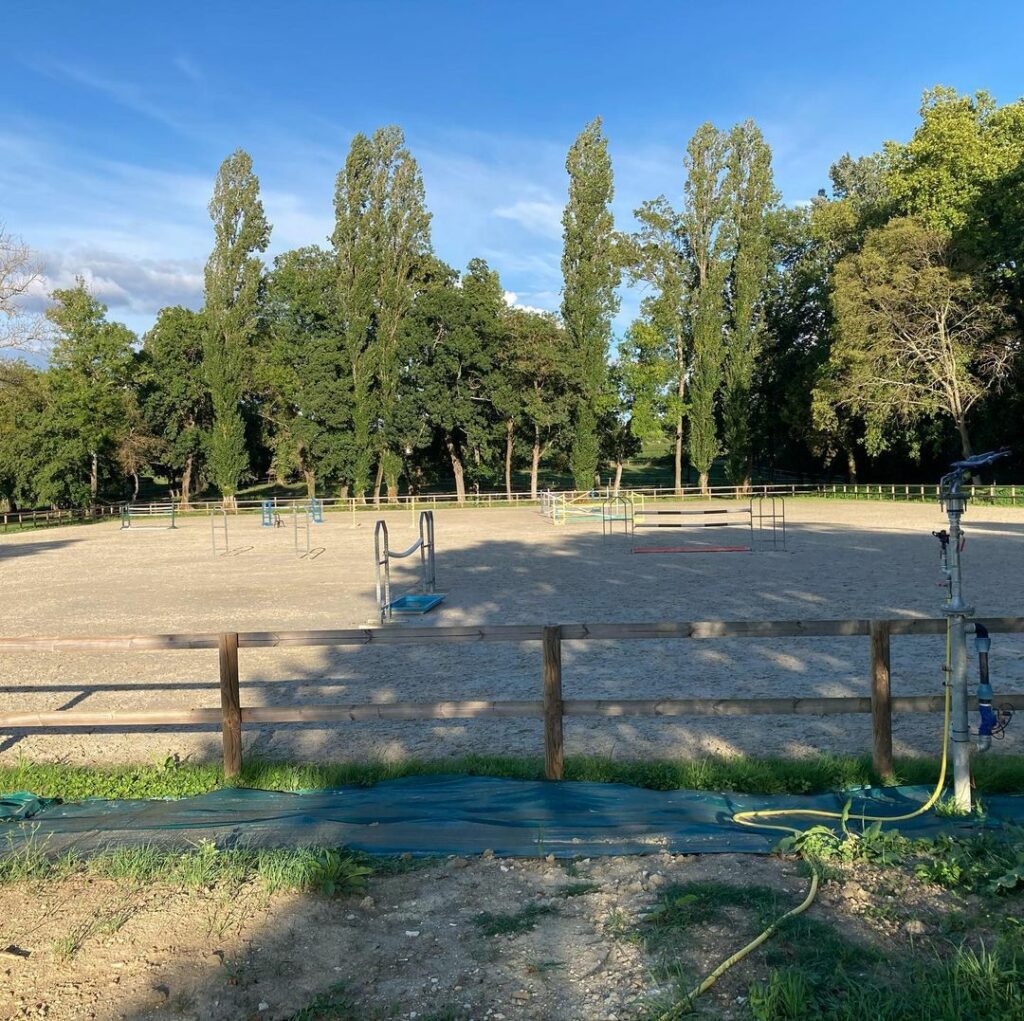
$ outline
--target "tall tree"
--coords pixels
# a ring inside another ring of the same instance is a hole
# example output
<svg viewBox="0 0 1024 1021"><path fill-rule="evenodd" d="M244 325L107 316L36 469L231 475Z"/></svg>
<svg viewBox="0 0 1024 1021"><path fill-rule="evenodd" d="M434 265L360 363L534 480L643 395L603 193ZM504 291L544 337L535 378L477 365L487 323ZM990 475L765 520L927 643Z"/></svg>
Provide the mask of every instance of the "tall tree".
<svg viewBox="0 0 1024 1021"><path fill-rule="evenodd" d="M213 408L213 420L209 438L209 470L226 503L232 503L239 484L249 467L242 408L250 345L257 328L263 282L263 264L257 253L267 250L270 231L259 196L259 182L253 171L250 155L237 149L219 168L209 211L214 227L215 244L205 268L205 314L207 330L204 351L204 366Z"/></svg>
<svg viewBox="0 0 1024 1021"><path fill-rule="evenodd" d="M309 497L315 495L317 485L351 482L354 461L351 408L351 377L343 339L339 337L335 279L334 255L313 246L284 253L277 257L267 285L267 333L265 354L256 370L261 398L261 413L270 423L273 469L280 479L298 473L305 482Z"/></svg>
<svg viewBox="0 0 1024 1021"><path fill-rule="evenodd" d="M572 375L570 366L572 355L567 335L555 316L517 308L505 310L504 316L508 336L498 351L491 398L506 427L506 491L511 492L511 460L518 428L529 443L531 498L537 499L540 462L554 448L559 448L571 439L570 403Z"/></svg>
<svg viewBox="0 0 1024 1021"><path fill-rule="evenodd" d="M972 407L1004 377L1012 350L1004 307L986 297L975 278L952 265L946 235L909 218L898 218L869 234L861 251L844 258L837 267L834 294L839 333L832 360L843 372L844 403L863 411L868 425L868 446L876 452L885 448L887 429L894 423L910 424L937 414L947 414L958 430L964 457L972 454L967 421Z"/></svg>
<svg viewBox="0 0 1024 1021"><path fill-rule="evenodd" d="M915 217L931 229L943 232L954 241L954 252L984 267L991 285L1008 298L1020 337L1024 337L1024 184L1024 98L1001 107L985 90L963 96L951 87L938 86L925 92L920 107L921 122L908 143L888 143L885 147L885 181L897 213Z"/></svg>
<svg viewBox="0 0 1024 1021"><path fill-rule="evenodd" d="M681 494L683 486L684 425L687 387L691 353L690 335L686 327L688 288L688 273L685 232L681 216L662 195L634 212L642 228L631 240L630 275L635 280L641 280L653 288L653 293L642 301L642 308L651 326L665 336L671 347L671 367L663 407L666 425L673 441L674 487L677 494Z"/></svg>
<svg viewBox="0 0 1024 1021"><path fill-rule="evenodd" d="M473 259L462 277L438 262L417 301L407 329L410 340L404 360L411 373L409 391L414 393L421 409L420 417L435 429L451 467L459 503L465 502L467 469L480 471L496 415L489 390L498 351L503 347L507 333L503 312L504 303L499 279L483 260Z"/></svg>
<svg viewBox="0 0 1024 1021"><path fill-rule="evenodd" d="M393 126L377 130L370 139L361 134L354 137L345 166L337 177L335 196L336 226L332 237L336 259L339 310L352 377L352 408L357 455L353 483L356 495L362 499L369 485L372 465L376 463L374 498L379 501L381 483L387 481L391 491L397 484L397 468L402 462L396 448L395 423L402 417L396 405L402 368L399 357L400 339L431 253L430 225L420 169L405 145L402 130Z"/></svg>
<svg viewBox="0 0 1024 1021"><path fill-rule="evenodd" d="M373 378L373 331L377 274L376 265L377 246L372 226L370 208L374 187L376 161L374 144L361 132L353 138L345 164L337 177L335 191L335 228L332 238L336 269L336 289L339 323L351 378L354 460L350 482L357 498L364 499L368 487L372 458L370 434L374 416L372 402Z"/></svg>
<svg viewBox="0 0 1024 1021"><path fill-rule="evenodd" d="M373 498L378 501L381 482L387 483L389 500L397 497L398 473L401 463L394 426L401 417L396 407L401 369L400 342L403 326L411 311L431 250L430 215L426 208L422 177L417 163L405 146L403 132L393 126L376 131L373 139L376 150L377 174L373 208L376 225L378 258L376 330L376 382L380 412L380 428L377 435L378 469Z"/></svg>
<svg viewBox="0 0 1024 1021"><path fill-rule="evenodd" d="M111 459L133 409L134 335L125 325L106 321L106 307L92 297L81 279L74 288L53 291L54 304L46 313L57 334L50 364L49 382L48 430L54 454L49 467L50 484L40 490L45 495L56 493L53 475L61 471L76 479L88 479L87 489L68 490L74 500L95 505L99 492L102 462Z"/></svg>
<svg viewBox="0 0 1024 1021"><path fill-rule="evenodd" d="M716 417L716 398L721 384L725 323L723 290L728 269L725 257L731 247L728 194L725 183L728 166L728 137L709 122L699 128L688 144L686 161L687 175L685 186L686 205L683 218L691 264L690 317L693 350L688 411L690 460L698 472L702 493L708 494L710 469L720 449Z"/></svg>
<svg viewBox="0 0 1024 1021"><path fill-rule="evenodd" d="M773 183L771 152L756 124L749 120L732 128L729 139L729 166L726 184L729 202L733 247L729 277L730 317L723 383L723 415L727 473L734 484L749 488L753 463L751 427L754 373L762 343L764 305L767 291L770 251L770 214L779 197Z"/></svg>
<svg viewBox="0 0 1024 1021"><path fill-rule="evenodd" d="M170 477L180 479L180 502L183 510L187 510L191 496L195 493L202 463L203 438L209 428L211 416L210 399L203 364L203 353L207 331L203 314L181 307L170 307L161 310L153 327L144 337L140 372L141 406L149 431L163 441L162 456Z"/></svg>
<svg viewBox="0 0 1024 1021"><path fill-rule="evenodd" d="M574 413L574 434L571 463L576 489L587 490L593 488L600 455L598 425L606 400L606 367L612 320L620 305L615 291L621 275L610 202L613 196L613 177L600 117L585 127L569 150L566 163L569 180L568 201L563 213L563 285L562 318L575 356L578 395Z"/></svg>

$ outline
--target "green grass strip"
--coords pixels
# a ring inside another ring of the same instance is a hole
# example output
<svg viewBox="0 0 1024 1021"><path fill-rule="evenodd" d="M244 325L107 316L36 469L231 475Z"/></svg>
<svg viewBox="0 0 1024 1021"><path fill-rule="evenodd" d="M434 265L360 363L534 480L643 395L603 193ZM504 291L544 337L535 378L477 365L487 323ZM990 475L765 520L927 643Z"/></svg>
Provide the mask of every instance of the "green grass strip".
<svg viewBox="0 0 1024 1021"><path fill-rule="evenodd" d="M346 785L365 785L400 777L451 774L538 780L544 776L542 759L529 757L469 756L447 760L355 763L297 763L250 760L237 780L225 782L220 766L168 760L163 763L92 767L22 761L0 768L0 792L26 790L42 796L74 801L89 798L179 798L197 795L228 786L290 791L320 790ZM868 757L826 756L798 760L774 758L716 757L697 760L622 762L605 758L574 756L566 759L566 780L622 783L657 790L683 789L761 794L811 794L881 783ZM977 789L982 794L1024 793L1024 756L993 755L974 761L974 776ZM912 757L895 763L899 783L922 785L934 783L938 773L938 760Z"/></svg>

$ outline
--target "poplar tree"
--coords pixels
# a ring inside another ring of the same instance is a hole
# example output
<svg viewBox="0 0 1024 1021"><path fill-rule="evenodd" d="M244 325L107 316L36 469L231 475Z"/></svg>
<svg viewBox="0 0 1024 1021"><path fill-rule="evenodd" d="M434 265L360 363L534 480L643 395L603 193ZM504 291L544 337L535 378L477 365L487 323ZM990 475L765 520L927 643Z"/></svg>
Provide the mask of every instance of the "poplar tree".
<svg viewBox="0 0 1024 1021"><path fill-rule="evenodd" d="M213 421L209 438L208 469L226 504L231 504L249 464L241 407L249 346L256 331L263 281L263 264L256 253L266 251L270 232L259 196L259 182L252 169L251 156L238 149L223 162L218 172L209 211L214 226L215 244L205 268L205 314L207 327L204 348L204 367L213 409Z"/></svg>
<svg viewBox="0 0 1024 1021"><path fill-rule="evenodd" d="M595 118L579 135L568 152L566 167L569 177L569 196L562 218L564 246L562 260L563 286L562 317L574 356L577 397L574 411L571 467L576 489L590 490L594 485L600 452L598 425L602 415L606 385L606 361L611 332L611 322L620 305L615 291L620 275L613 219L610 205L613 195L613 174L600 118Z"/></svg>
<svg viewBox="0 0 1024 1021"><path fill-rule="evenodd" d="M662 333L671 349L662 356L670 361L665 364L666 386L662 408L663 421L673 440L674 488L677 494L682 494L685 408L691 352L691 340L686 322L688 293L688 265L685 233L681 214L675 211L664 196L643 204L634 214L641 225L641 230L630 239L631 277L652 287L654 292L643 300L642 309L650 325ZM629 353L620 349L620 358Z"/></svg>
<svg viewBox="0 0 1024 1021"><path fill-rule="evenodd" d="M732 128L729 140L729 166L726 187L731 208L729 217L734 247L728 288L731 301L730 325L724 371L722 404L727 473L732 483L746 488L750 485L753 459L751 432L751 404L755 365L761 349L763 325L762 314L768 275L770 247L769 214L779 199L773 181L770 149L756 125L749 120Z"/></svg>
<svg viewBox="0 0 1024 1021"><path fill-rule="evenodd" d="M728 150L728 136L708 122L699 128L688 144L686 161L687 177L685 185L686 206L683 217L691 265L690 325L693 349L688 410L690 460L698 472L702 494L708 494L710 469L720 448L715 411L716 397L721 384L725 325L723 291L728 267L723 257L729 249L728 200L725 184Z"/></svg>
<svg viewBox="0 0 1024 1021"><path fill-rule="evenodd" d="M376 439L378 464L373 500L378 501L381 481L386 482L389 500L397 497L398 477L402 462L398 449L397 403L401 370L400 343L403 326L411 311L431 252L430 215L426 208L424 187L418 165L405 146L403 133L397 126L379 129L373 136L376 160L372 210L377 249L375 349L375 380L380 425Z"/></svg>
<svg viewBox="0 0 1024 1021"><path fill-rule="evenodd" d="M336 265L338 307L347 359L352 378L352 412L355 454L352 483L357 498L364 498L376 460L375 498L386 475L390 484L398 484L391 423L398 391L400 334L415 298L419 278L430 252L430 216L426 209L422 180L418 165L404 145L403 133L395 126L380 129L370 138L361 133L354 136L344 168L338 174L335 192L335 229L332 236Z"/></svg>

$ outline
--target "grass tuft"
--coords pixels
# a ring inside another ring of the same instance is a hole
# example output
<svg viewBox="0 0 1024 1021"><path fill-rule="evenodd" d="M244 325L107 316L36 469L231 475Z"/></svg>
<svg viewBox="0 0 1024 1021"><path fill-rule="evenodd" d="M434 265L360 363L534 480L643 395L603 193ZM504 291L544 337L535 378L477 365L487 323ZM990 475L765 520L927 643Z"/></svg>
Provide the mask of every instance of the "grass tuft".
<svg viewBox="0 0 1024 1021"><path fill-rule="evenodd" d="M551 905L529 905L517 912L506 914L493 914L489 912L481 912L473 921L484 936L508 935L516 936L534 929L539 919L545 916L557 914L557 909Z"/></svg>
<svg viewBox="0 0 1024 1021"><path fill-rule="evenodd" d="M23 844L14 844L8 837L8 850L0 855L0 885L28 881L57 881L79 876L116 880L135 884L156 883L188 889L201 889L223 884L237 887L247 883L258 883L269 893L285 890L316 893L326 896L344 895L362 891L366 877L375 871L368 859L342 849L311 847L295 849L220 849L211 841L201 841L188 851L172 851L148 845L112 849L91 854L48 855L44 842L31 838Z"/></svg>

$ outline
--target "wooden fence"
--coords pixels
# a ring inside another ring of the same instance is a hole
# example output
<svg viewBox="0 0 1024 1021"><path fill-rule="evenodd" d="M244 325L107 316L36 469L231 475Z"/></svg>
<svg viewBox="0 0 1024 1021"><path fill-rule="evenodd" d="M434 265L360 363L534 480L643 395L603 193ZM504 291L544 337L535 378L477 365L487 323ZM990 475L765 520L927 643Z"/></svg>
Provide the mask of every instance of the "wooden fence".
<svg viewBox="0 0 1024 1021"><path fill-rule="evenodd" d="M75 710L0 712L0 730L126 729L221 727L225 776L238 775L242 765L242 726L381 720L532 717L542 719L546 777L559 780L563 774L563 717L669 717L872 714L873 762L879 775L892 775L892 713L942 712L943 694L894 697L891 690L890 645L892 636L943 635L946 619L897 619L747 621L410 627L76 638L42 637L0 638L0 652L122 652L218 649L221 708L87 711ZM562 687L562 643L595 641L819 638L868 637L870 697L564 699ZM542 653L541 698L537 700L469 700L422 703L403 702L288 706L243 706L239 693L238 649L360 645L429 645L452 642L538 643ZM1024 616L981 620L991 633L1024 633ZM999 693L998 703L1024 709L1024 693Z"/></svg>

